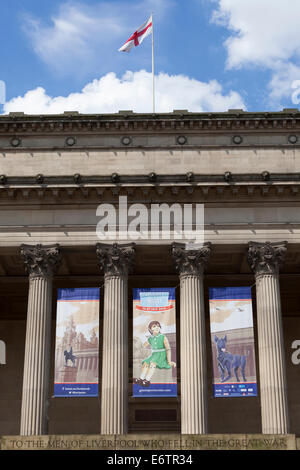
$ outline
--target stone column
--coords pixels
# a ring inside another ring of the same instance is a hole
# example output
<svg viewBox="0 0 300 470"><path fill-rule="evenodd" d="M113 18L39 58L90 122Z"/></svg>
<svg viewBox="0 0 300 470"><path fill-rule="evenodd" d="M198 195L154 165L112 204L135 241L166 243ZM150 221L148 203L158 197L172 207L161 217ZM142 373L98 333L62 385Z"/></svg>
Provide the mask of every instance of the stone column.
<svg viewBox="0 0 300 470"><path fill-rule="evenodd" d="M209 258L211 250L211 244L206 242L203 247L196 250L186 250L183 245L173 243L172 248L172 253L180 279L180 347L181 389L181 434L204 434L208 433L207 413L207 372L206 349L205 318L203 284L203 272Z"/></svg>
<svg viewBox="0 0 300 470"><path fill-rule="evenodd" d="M128 274L134 260L135 250L135 244L120 245L116 244L111 245L97 244L96 249L99 261L100 268L104 273L105 290L104 297L103 349L102 385L101 408L101 434L126 434L128 430Z"/></svg>
<svg viewBox="0 0 300 470"><path fill-rule="evenodd" d="M248 261L255 274L256 283L257 311L260 387L261 402L262 432L266 434L285 434L289 432L289 419L287 399L286 369L285 364L284 346L279 279L279 268L283 261L287 246L287 242L275 243L261 243L249 242Z"/></svg>
<svg viewBox="0 0 300 470"><path fill-rule="evenodd" d="M24 260L26 270L29 275L29 289L26 328L25 355L24 364L20 435L36 435L47 434L48 420L47 413L49 384L50 362L51 321L52 305L52 277L58 267L60 258L58 245L45 246L39 245L21 245L21 255Z"/></svg>

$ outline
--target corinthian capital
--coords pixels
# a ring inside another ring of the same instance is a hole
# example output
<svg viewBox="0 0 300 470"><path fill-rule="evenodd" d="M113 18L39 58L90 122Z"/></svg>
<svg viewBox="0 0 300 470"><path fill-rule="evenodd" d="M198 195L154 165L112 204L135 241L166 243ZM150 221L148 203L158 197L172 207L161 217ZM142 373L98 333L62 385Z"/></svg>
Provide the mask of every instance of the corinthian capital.
<svg viewBox="0 0 300 470"><path fill-rule="evenodd" d="M60 261L61 257L58 244L52 245L43 245L39 244L35 245L28 245L22 244L20 248L20 253L24 261L25 267L26 272L29 274L30 278L45 277L52 277L56 272L59 266Z"/></svg>
<svg viewBox="0 0 300 470"><path fill-rule="evenodd" d="M251 268L254 271L255 275L266 274L277 274L281 265L282 265L284 260L285 254L287 250L287 242L283 241L284 242L273 242L275 243L268 242L262 243L254 242L250 242L248 246L248 261Z"/></svg>
<svg viewBox="0 0 300 470"><path fill-rule="evenodd" d="M187 250L183 244L173 243L172 246L172 253L173 259L175 263L175 267L180 276L196 275L200 276L203 272L209 260L211 252L211 243L205 243L201 248L193 250L188 249Z"/></svg>
<svg viewBox="0 0 300 470"><path fill-rule="evenodd" d="M127 276L131 269L133 265L135 254L135 244L133 243L128 244L124 245L119 245L115 243L111 245L105 244L96 244L96 251L98 258L100 270L104 272L105 277L110 276Z"/></svg>

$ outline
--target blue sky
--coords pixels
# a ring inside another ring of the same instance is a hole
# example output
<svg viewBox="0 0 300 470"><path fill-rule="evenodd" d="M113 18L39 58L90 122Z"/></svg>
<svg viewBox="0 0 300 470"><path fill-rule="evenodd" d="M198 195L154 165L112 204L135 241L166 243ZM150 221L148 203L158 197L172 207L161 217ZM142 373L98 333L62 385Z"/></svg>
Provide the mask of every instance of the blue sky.
<svg viewBox="0 0 300 470"><path fill-rule="evenodd" d="M187 109L191 111L225 111L230 108L242 108L249 111L276 110L298 106L298 90L300 86L300 0L179 0L89 0L85 1L43 0L14 0L0 4L1 64L0 80L6 83L6 100L1 112L20 111L27 113L54 113L72 110L96 113L116 112L121 109L131 109L137 112L151 112L151 37L146 38L143 44L128 53L122 53L117 50L139 26L154 12L155 63L156 81L156 110L162 112L170 112L174 109Z"/></svg>

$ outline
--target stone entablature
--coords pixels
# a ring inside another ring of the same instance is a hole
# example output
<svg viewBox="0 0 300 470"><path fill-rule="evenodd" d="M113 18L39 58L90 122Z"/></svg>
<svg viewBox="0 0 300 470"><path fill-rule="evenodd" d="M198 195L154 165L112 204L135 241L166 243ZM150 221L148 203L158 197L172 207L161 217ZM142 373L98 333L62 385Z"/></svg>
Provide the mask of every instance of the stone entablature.
<svg viewBox="0 0 300 470"><path fill-rule="evenodd" d="M58 115L26 115L22 113L11 113L7 115L0 116L0 146L2 150L18 152L26 150L44 151L49 149L62 150L110 149L155 148L191 149L196 147L207 148L214 148L225 147L229 148L270 147L292 148L299 147L300 113L298 109L287 109L280 112L245 112L241 110L230 110L224 113L192 113L185 110L177 110L172 113L138 114L131 111L123 111L113 114L80 114L76 112L68 112Z"/></svg>
<svg viewBox="0 0 300 470"><path fill-rule="evenodd" d="M24 186L44 188L49 186L84 187L89 186L125 185L140 186L150 185L241 184L300 183L300 112L296 109L287 109L280 112L268 113L251 113L240 110L230 110L225 113L190 113L184 110L163 114L137 114L130 111L123 111L114 114L90 115L68 112L58 115L26 115L22 113L12 113L0 116L0 189Z"/></svg>
<svg viewBox="0 0 300 470"><path fill-rule="evenodd" d="M224 145L210 150L197 146L193 149L184 148L175 150L170 147L157 149L145 148L135 148L118 150L111 148L94 150L88 147L83 151L76 149L60 151L52 147L51 141L47 141L47 148L43 151L4 149L0 140L0 187L19 185L42 187L51 185L82 186L88 184L96 186L110 185L117 186L121 184L134 185L180 184L191 185L199 183L208 184L252 184L263 183L261 184L299 182L300 166L300 150L296 147L281 149L274 143L272 148L259 148L254 145L250 148L228 148Z"/></svg>

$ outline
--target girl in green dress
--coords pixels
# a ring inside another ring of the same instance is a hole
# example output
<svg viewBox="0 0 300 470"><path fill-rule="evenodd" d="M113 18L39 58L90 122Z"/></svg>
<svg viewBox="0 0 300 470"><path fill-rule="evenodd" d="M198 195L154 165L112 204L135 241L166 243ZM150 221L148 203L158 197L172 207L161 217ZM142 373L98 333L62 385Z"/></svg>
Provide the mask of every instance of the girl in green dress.
<svg viewBox="0 0 300 470"><path fill-rule="evenodd" d="M171 351L169 343L167 337L160 332L161 326L158 321L151 321L148 326L148 329L151 335L148 339L144 344L144 347L151 347L152 351L151 355L149 357L142 361L142 368L140 378L135 380L137 384L146 387L150 385L150 380L155 372L156 368L163 369L169 369L176 366L175 362L171 361Z"/></svg>

